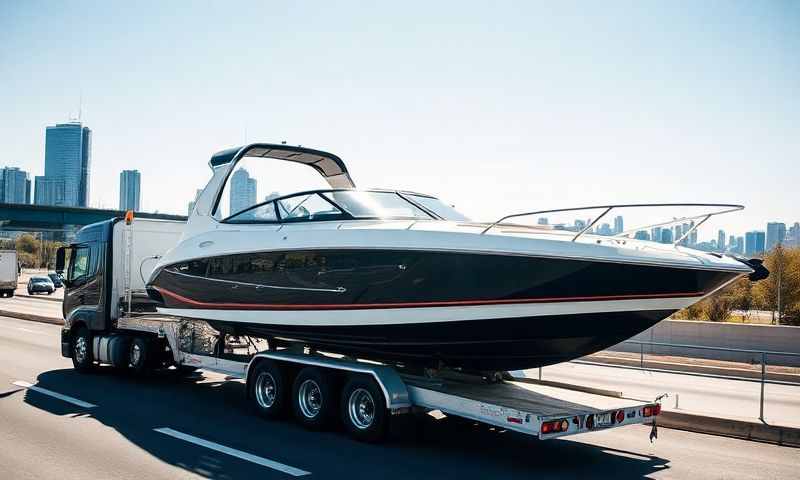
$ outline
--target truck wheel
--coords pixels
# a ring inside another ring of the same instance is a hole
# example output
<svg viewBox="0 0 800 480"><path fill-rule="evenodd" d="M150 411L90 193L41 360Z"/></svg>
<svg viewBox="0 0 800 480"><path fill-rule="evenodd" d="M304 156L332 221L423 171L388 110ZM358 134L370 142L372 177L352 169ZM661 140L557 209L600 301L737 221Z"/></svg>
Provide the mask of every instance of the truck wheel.
<svg viewBox="0 0 800 480"><path fill-rule="evenodd" d="M259 415L266 418L276 418L283 414L286 400L285 377L283 371L278 367L277 363L271 360L261 360L254 368L253 372L248 375L248 379L249 397Z"/></svg>
<svg viewBox="0 0 800 480"><path fill-rule="evenodd" d="M81 326L73 335L71 349L72 353L71 357L75 370L82 373L92 370L93 366L92 336L90 331L85 327Z"/></svg>
<svg viewBox="0 0 800 480"><path fill-rule="evenodd" d="M347 382L342 392L340 410L340 416L343 424L350 435L357 440L368 442L379 442L384 439L387 430L388 416L383 393L373 379L362 375L354 375Z"/></svg>
<svg viewBox="0 0 800 480"><path fill-rule="evenodd" d="M151 360L150 356L151 346L150 342L146 339L142 337L134 337L130 343L128 360L132 372L137 375L145 375L150 370Z"/></svg>
<svg viewBox="0 0 800 480"><path fill-rule="evenodd" d="M300 371L294 382L292 400L294 414L297 420L304 426L311 429L319 430L329 425L336 412L336 404L334 392L330 377L324 370L316 367L306 367Z"/></svg>

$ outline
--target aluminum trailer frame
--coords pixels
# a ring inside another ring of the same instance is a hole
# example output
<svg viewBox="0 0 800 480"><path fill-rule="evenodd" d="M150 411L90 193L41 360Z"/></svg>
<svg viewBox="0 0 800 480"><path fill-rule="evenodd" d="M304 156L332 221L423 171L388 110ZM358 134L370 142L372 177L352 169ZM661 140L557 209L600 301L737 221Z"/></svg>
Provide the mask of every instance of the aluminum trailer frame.
<svg viewBox="0 0 800 480"><path fill-rule="evenodd" d="M117 323L117 331L138 331L151 333L167 340L176 366L184 365L223 374L246 382L253 367L261 358L300 366L315 366L339 371L360 373L371 376L383 392L387 409L391 415L405 414L413 410L434 411L533 436L542 440L635 424L653 422L654 428L656 417L660 412L660 402L611 397L567 388L521 381L507 380L489 383L476 376L460 375L456 378L441 376L422 377L404 374L391 366L375 362L296 349L269 350L257 353L247 362L182 352L178 349L177 324L181 319L145 314L121 317Z"/></svg>

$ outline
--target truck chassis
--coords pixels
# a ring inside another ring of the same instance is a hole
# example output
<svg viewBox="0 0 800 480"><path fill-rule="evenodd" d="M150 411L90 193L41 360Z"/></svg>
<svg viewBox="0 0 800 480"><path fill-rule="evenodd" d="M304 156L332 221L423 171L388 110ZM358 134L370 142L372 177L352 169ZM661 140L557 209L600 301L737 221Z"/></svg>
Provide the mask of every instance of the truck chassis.
<svg viewBox="0 0 800 480"><path fill-rule="evenodd" d="M311 429L327 428L338 418L350 435L358 440L375 442L383 439L393 419L410 413L435 411L532 436L542 440L633 424L652 422L654 431L660 403L606 396L511 378L507 373L501 378L490 375L429 369L421 371L402 366L314 351L303 345L275 339L246 339L238 344L224 343L227 336L214 330L206 322L149 314L122 314L108 333L93 332L82 326L66 326L62 333L62 355L72 358L77 370L87 370L97 364L108 364L142 373L155 368L174 368L187 371L201 369L224 374L230 379L240 379L245 382L248 399L258 413L266 418L275 418L291 410L299 423Z"/></svg>

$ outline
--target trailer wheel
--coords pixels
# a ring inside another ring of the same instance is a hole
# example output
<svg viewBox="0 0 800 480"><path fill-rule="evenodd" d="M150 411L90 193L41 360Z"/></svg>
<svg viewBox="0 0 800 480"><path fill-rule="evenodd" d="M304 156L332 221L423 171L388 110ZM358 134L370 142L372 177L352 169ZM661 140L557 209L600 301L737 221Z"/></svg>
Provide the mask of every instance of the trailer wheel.
<svg viewBox="0 0 800 480"><path fill-rule="evenodd" d="M72 338L71 352L71 356L74 368L77 372L85 373L93 369L92 337L91 332L84 326L80 326L75 332Z"/></svg>
<svg viewBox="0 0 800 480"><path fill-rule="evenodd" d="M254 368L253 372L248 375L249 383L249 396L252 401L255 408L261 417L270 418L278 418L284 411L286 398L285 381L285 377L283 372L273 360L261 360Z"/></svg>
<svg viewBox="0 0 800 480"><path fill-rule="evenodd" d="M135 337L131 340L128 352L128 362L133 373L137 375L144 375L150 370L151 360L151 345L149 341L142 337Z"/></svg>
<svg viewBox="0 0 800 480"><path fill-rule="evenodd" d="M315 367L305 367L298 374L294 382L292 400L294 415L301 424L307 428L317 430L327 427L336 414L336 404L334 390L330 376L325 370Z"/></svg>
<svg viewBox="0 0 800 480"><path fill-rule="evenodd" d="M388 414L383 393L373 379L362 375L351 376L342 392L340 410L341 420L350 435L357 440L368 442L378 442L384 439L387 430Z"/></svg>

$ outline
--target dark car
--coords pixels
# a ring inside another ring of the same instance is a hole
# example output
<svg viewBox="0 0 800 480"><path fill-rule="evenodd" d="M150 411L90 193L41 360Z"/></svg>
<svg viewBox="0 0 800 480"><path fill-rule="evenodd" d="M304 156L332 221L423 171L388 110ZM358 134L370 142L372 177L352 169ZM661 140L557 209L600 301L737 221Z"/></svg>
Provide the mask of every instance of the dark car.
<svg viewBox="0 0 800 480"><path fill-rule="evenodd" d="M50 272L52 273L48 273L48 276L51 280L54 285L55 288L61 288L63 287L63 283L62 279L60 275L54 272Z"/></svg>
<svg viewBox="0 0 800 480"><path fill-rule="evenodd" d="M48 277L31 277L28 283L27 288L28 294L31 295L38 292L43 292L49 295L55 291L55 287L52 280Z"/></svg>

